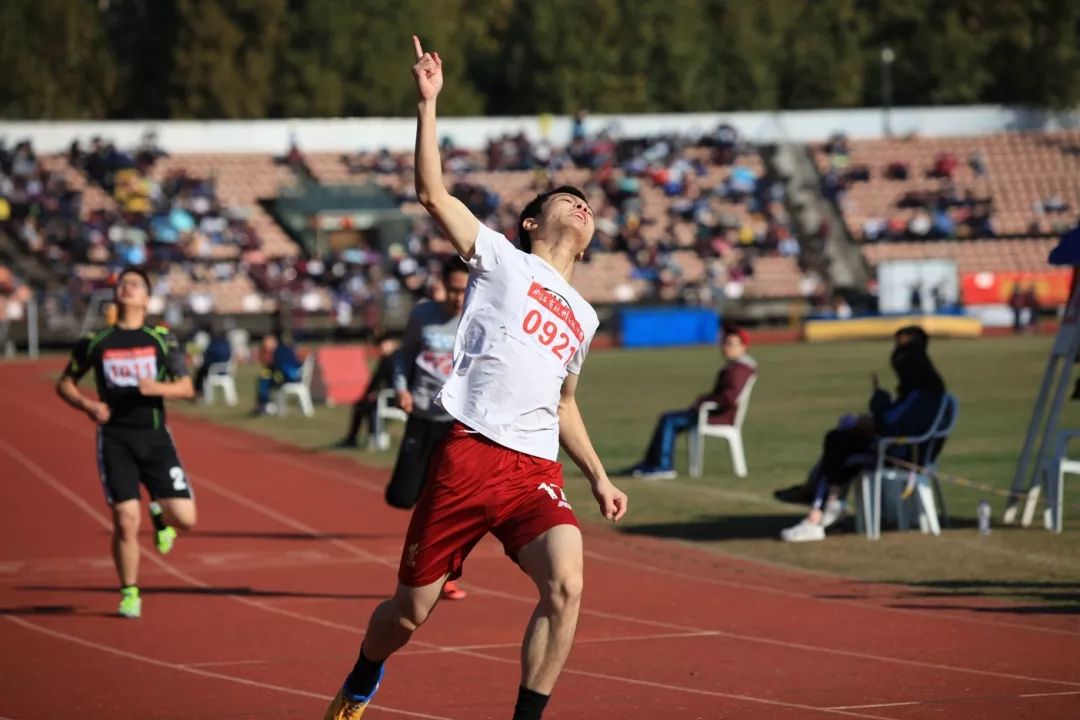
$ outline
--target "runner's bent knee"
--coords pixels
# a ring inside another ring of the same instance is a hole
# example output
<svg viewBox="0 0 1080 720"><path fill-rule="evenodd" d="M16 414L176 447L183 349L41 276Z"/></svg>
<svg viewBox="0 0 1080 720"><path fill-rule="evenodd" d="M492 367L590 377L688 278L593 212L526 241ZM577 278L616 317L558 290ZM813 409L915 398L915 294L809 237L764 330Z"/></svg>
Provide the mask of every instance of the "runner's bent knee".
<svg viewBox="0 0 1080 720"><path fill-rule="evenodd" d="M164 504L168 514L172 526L181 531L189 531L196 525L197 513L195 504L191 501L166 501Z"/></svg>
<svg viewBox="0 0 1080 720"><path fill-rule="evenodd" d="M582 597L584 584L582 575L579 571L556 574L547 584L544 600L557 612L567 611L579 605Z"/></svg>

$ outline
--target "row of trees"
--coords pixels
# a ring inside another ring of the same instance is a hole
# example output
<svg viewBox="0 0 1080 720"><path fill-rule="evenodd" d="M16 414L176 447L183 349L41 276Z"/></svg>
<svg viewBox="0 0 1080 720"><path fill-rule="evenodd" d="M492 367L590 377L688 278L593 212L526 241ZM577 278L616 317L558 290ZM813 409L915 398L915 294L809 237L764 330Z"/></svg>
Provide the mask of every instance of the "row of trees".
<svg viewBox="0 0 1080 720"><path fill-rule="evenodd" d="M893 101L899 105L961 104L983 102L1073 107L1080 103L1080 3L1061 0L6 0L0 4L0 66L6 69L0 88L0 115L9 119L116 118L231 118L402 115L411 112L411 33L417 33L444 58L447 83L440 111L450 114L568 113L584 107L597 112L760 110L878 105L881 100L881 49L893 48Z"/></svg>

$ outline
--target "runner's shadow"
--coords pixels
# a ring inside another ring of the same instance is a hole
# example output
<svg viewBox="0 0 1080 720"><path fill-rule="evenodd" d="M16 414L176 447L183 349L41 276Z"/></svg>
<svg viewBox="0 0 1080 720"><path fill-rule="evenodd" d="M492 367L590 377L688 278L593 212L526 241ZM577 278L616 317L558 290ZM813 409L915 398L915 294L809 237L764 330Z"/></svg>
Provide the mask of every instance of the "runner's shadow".
<svg viewBox="0 0 1080 720"><path fill-rule="evenodd" d="M798 522L800 515L796 514L703 516L684 522L648 523L619 528L621 532L631 535L642 535L672 539L700 541L718 541L742 539L776 538L781 530Z"/></svg>
<svg viewBox="0 0 1080 720"><path fill-rule="evenodd" d="M1063 581L981 580L933 580L898 584L906 589L898 594L898 599L937 598L990 598L1006 600L1032 600L1050 603L1047 608L1055 614L1080 614L1080 582ZM993 611L1005 611L1005 607L986 608ZM1025 612L1034 613L1037 609L1032 607ZM1062 610L1072 605L1072 611Z"/></svg>
<svg viewBox="0 0 1080 720"><path fill-rule="evenodd" d="M259 589L248 586L220 587L141 586L139 591L143 594L166 595L229 596L264 598L343 599L348 600L384 599L386 595L366 594L309 592L301 591ZM19 590L88 593L116 594L117 590L115 586L70 586L48 585L25 585L15 587Z"/></svg>
<svg viewBox="0 0 1080 720"><path fill-rule="evenodd" d="M9 607L0 608L0 616L10 615L17 616L38 616L61 615L71 615L79 613L77 609L74 605L33 605L29 606Z"/></svg>
<svg viewBox="0 0 1080 720"><path fill-rule="evenodd" d="M947 611L956 610L988 614L1044 615L1080 615L1080 605L1005 605L996 607L992 606L978 606L937 604L933 605L897 603L885 606L898 609Z"/></svg>

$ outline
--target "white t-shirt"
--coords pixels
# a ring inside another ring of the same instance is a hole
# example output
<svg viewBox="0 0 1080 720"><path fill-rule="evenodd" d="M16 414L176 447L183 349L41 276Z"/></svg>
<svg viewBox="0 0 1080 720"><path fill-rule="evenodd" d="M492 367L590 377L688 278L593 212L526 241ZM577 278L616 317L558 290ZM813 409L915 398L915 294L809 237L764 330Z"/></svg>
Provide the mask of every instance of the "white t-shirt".
<svg viewBox="0 0 1080 720"><path fill-rule="evenodd" d="M469 264L471 270L464 309L455 340L453 373L436 399L452 417L502 446L534 456L556 460L559 448L558 406L562 384L568 373L579 374L599 322L595 311L550 264L534 255L521 252L504 236L481 224Z"/></svg>

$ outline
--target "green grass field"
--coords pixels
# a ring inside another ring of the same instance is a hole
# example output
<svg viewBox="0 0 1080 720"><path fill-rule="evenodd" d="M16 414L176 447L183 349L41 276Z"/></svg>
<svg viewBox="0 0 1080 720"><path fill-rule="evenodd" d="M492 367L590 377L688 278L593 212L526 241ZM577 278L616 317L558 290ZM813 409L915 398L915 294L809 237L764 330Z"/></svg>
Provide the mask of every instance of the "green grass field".
<svg viewBox="0 0 1080 720"><path fill-rule="evenodd" d="M686 478L685 440L679 446L680 479L659 483L625 479L617 481L630 496L630 514L619 527L628 534L647 534L693 543L717 551L801 569L839 574L857 579L925 585L936 590L1067 603L1080 601L1080 495L1073 492L1064 534L1056 536L1040 528L1019 529L999 526L1004 499L973 489L947 483L944 491L953 526L938 537L886 531L878 543L852 533L836 535L821 543L792 545L776 541L778 531L798 520L801 509L776 502L772 490L802 481L819 451L822 435L842 413L863 410L870 393L870 373L877 372L886 386L893 384L886 342L753 347L761 371L744 429L749 477L734 478L724 441L707 443L705 478ZM1004 490L1009 487L1051 341L1047 338L1021 338L932 342L931 353L961 405L959 426L941 458L942 471ZM622 468L639 459L660 411L682 407L710 385L721 358L715 349L692 349L598 352L590 357L581 380L580 401L596 447L610 470ZM286 419L247 416L253 402L254 370L247 366L240 375L241 407L197 406L190 412L309 448L326 447L344 432L349 408L320 408L311 420L293 413ZM571 464L568 468L568 492L582 520L597 518L587 486ZM975 506L984 497L994 505L996 525L988 537L975 530ZM345 452L358 462L382 468L392 464L394 453ZM1065 411L1066 424L1074 428L1080 419L1080 408L1070 402Z"/></svg>

